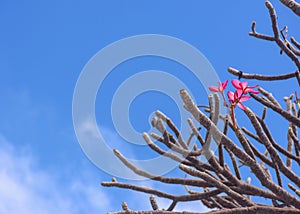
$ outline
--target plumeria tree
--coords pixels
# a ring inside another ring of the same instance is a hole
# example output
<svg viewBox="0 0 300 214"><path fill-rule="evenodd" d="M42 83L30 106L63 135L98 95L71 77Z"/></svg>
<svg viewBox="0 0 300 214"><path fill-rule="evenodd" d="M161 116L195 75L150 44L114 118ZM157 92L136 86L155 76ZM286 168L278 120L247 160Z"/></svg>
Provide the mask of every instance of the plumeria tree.
<svg viewBox="0 0 300 214"><path fill-rule="evenodd" d="M117 187L142 192L150 195L149 200L153 210L145 211L135 211L130 209L125 202L121 205L123 210L115 214L131 214L178 213L192 214L188 210L184 212L173 211L178 202L201 201L203 205L213 210L208 213L218 214L249 213L290 213L300 213L300 144L298 134L300 123L300 99L295 91L285 98L286 106L282 107L275 97L262 87L263 83L258 81L277 81L294 78L300 84L300 44L292 36L289 42L287 35L287 27L279 30L275 10L270 2L266 0L265 4L268 9L272 24L273 35L264 35L255 31L255 22L252 23L252 30L249 35L260 39L275 42L280 48L281 52L286 54L297 67L295 72L279 75L270 76L246 73L233 68L227 69L233 76L231 84L234 91L228 90L229 85L227 80L209 88L212 93L208 98L208 107L203 111L193 100L186 90L182 89L180 93L185 108L191 115L193 119L188 119L187 123L192 131L189 139L183 139L182 135L171 119L161 112L157 111L152 123L153 127L157 129L161 135L144 133L143 138L152 150L178 162L179 168L187 176L183 177L167 177L151 174L138 168L128 161L119 151L115 150L115 155L130 169L138 175L166 184L176 184L185 188L187 194L177 195L167 193L162 190L119 182L113 178L111 182L103 182L102 185L106 187ZM277 143L265 119L268 112L279 116L282 121L286 121L287 127L282 127L286 134L286 143ZM237 105L249 120L249 127L241 126L235 113ZM283 4L291 9L296 15L300 16L300 6L296 1L285 1L281 0ZM250 98L263 108L262 114L255 112L245 105ZM166 207L159 207L154 197L162 197L170 200L170 205ZM158 141L176 153L163 150L159 145L154 143L153 139ZM259 84L255 86L248 86L247 79L257 79ZM209 148L213 139L217 144L217 150L214 154ZM220 112L221 102L228 110L228 115ZM241 174L242 169L247 169L252 176ZM192 148L190 143L193 137L198 141ZM219 121L223 121L224 125L221 130L217 125ZM256 182L251 183L251 176L256 178ZM202 155L206 157L206 162L199 158ZM204 134L200 133L199 129L206 130Z"/></svg>

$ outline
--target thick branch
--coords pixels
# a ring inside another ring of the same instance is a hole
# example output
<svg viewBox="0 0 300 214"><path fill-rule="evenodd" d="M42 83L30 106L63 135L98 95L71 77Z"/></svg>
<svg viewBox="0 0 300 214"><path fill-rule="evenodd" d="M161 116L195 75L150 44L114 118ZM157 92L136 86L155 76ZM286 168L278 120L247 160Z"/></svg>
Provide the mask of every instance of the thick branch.
<svg viewBox="0 0 300 214"><path fill-rule="evenodd" d="M154 175L152 174L137 168L138 167L136 167L128 161L126 159L123 155L116 150L114 150L115 155L122 161L124 165L125 165L135 173L138 175L143 176L143 177L158 181L165 183L172 184L176 184L193 186L202 187L213 187L213 185L205 181L189 179L176 178L162 177L164 176ZM230 183L226 182L226 184L230 186Z"/></svg>
<svg viewBox="0 0 300 214"><path fill-rule="evenodd" d="M299 127L300 127L300 119L299 119L295 117L291 114L279 107L264 99L254 94L250 94L253 98L261 103L266 106L270 108L274 111L278 113L283 117L292 123Z"/></svg>
<svg viewBox="0 0 300 214"><path fill-rule="evenodd" d="M281 0L279 1L287 7L291 9L296 15L300 16L300 4L293 0Z"/></svg>
<svg viewBox="0 0 300 214"><path fill-rule="evenodd" d="M214 196L219 194L223 191L218 190L214 190L207 192L193 194L183 195L176 196L176 195L171 194L163 192L147 187L142 186L138 186L130 184L118 182L102 182L101 185L105 187L116 187L121 188L134 190L139 192L143 192L149 194L155 195L159 197L165 198L178 201L193 201L200 200L200 199Z"/></svg>
<svg viewBox="0 0 300 214"><path fill-rule="evenodd" d="M269 75L255 74L245 73L239 70L229 67L228 70L228 72L240 78L249 79L253 79L265 81L270 81L285 80L293 78L297 76L298 71L297 71L290 73L278 75Z"/></svg>

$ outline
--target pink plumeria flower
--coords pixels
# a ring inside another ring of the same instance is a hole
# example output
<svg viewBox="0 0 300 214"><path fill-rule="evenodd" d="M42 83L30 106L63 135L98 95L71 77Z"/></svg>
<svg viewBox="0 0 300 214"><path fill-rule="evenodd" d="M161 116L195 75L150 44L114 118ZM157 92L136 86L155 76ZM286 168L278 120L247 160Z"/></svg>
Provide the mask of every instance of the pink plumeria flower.
<svg viewBox="0 0 300 214"><path fill-rule="evenodd" d="M248 86L248 82L241 82L238 80L232 80L231 82L234 87L238 90L241 90L243 94L251 93L256 94L260 93L259 92L252 89L258 87L256 86Z"/></svg>
<svg viewBox="0 0 300 214"><path fill-rule="evenodd" d="M245 110L245 106L241 103L248 100L252 97L248 96L243 96L243 91L241 90L237 90L233 93L232 91L228 91L227 95L230 102L235 108L236 104L238 106L243 110Z"/></svg>
<svg viewBox="0 0 300 214"><path fill-rule="evenodd" d="M226 80L226 81L222 83L223 82L219 81L218 86L219 87L214 86L210 86L209 89L210 91L215 92L220 92L222 93L225 89L228 83L228 80Z"/></svg>

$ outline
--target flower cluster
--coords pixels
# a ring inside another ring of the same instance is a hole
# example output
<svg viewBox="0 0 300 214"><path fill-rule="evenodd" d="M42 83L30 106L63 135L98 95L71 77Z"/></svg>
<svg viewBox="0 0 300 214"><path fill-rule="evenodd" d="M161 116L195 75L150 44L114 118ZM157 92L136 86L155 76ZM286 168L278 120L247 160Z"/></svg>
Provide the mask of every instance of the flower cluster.
<svg viewBox="0 0 300 214"><path fill-rule="evenodd" d="M240 107L243 110L245 110L245 106L241 103L248 100L252 97L247 95L248 93L258 94L259 92L253 89L257 87L258 86L248 86L248 82L241 82L238 80L232 80L231 82L235 90L234 92L230 91L227 92L227 96L229 101L228 105L224 94L224 92L228 84L228 80L224 81L223 83L219 81L218 87L216 86L211 86L210 85L209 90L213 92L217 92L221 93L222 96L224 101L224 105L230 108L231 117L235 127L236 127L235 119L234 114L234 110L236 106Z"/></svg>
<svg viewBox="0 0 300 214"><path fill-rule="evenodd" d="M227 96L231 106L236 107L234 106L238 106L242 109L245 110L245 106L241 103L243 102L250 99L251 97L246 95L249 93L258 94L259 92L253 89L257 87L258 86L248 86L248 82L241 82L238 80L232 80L231 82L235 89L236 89L235 92L229 91L227 92ZM219 83L218 87L214 86L210 86L209 89L210 91L215 92L220 92L224 100L225 105L228 106L224 93L228 83L228 80L224 81L223 83L219 81Z"/></svg>
<svg viewBox="0 0 300 214"><path fill-rule="evenodd" d="M234 93L230 91L227 93L230 103L234 106L238 105L241 109L245 110L245 106L241 103L248 100L252 97L245 95L249 93L257 94L260 93L252 88L256 88L258 86L248 86L248 82L241 82L238 80L232 80L232 84L236 89L236 90Z"/></svg>

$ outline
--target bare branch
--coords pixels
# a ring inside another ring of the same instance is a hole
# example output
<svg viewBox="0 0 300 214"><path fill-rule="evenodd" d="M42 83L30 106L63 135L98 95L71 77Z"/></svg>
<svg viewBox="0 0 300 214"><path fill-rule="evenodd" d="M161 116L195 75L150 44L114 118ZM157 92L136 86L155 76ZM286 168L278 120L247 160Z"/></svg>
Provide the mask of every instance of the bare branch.
<svg viewBox="0 0 300 214"><path fill-rule="evenodd" d="M295 64L297 68L297 70L294 74L297 80L299 85L300 85L300 62L298 58L297 59L297 55L300 55L300 52L292 47L292 46L286 39L284 35L284 42L280 37L280 35L277 20L277 16L274 8L270 1L266 0L265 4L268 9L271 20L273 33L273 36L270 36L257 33L255 30L256 23L254 21L251 26L252 32L249 33L250 36L253 36L257 38L269 41L275 41L276 43L280 48L281 52L283 51ZM253 78L254 78L258 76L262 80L279 80L286 79L290 78L290 75L284 75L276 76L271 78L266 76L261 76L254 74L252 75L248 75ZM286 4L291 6L292 3L294 10L297 4L299 3L295 3L295 1L291 1L281 0L281 1L286 3ZM238 77L242 78L242 73L238 73Z"/></svg>
<svg viewBox="0 0 300 214"><path fill-rule="evenodd" d="M115 155L130 169L138 175L154 180L159 181L163 183L173 184L177 184L193 186L200 187L210 187L214 186L205 181L188 179L177 178L173 178L163 177L158 175L154 175L145 171L139 169L132 164L128 161L126 159L123 155L116 150L114 150Z"/></svg>
<svg viewBox="0 0 300 214"><path fill-rule="evenodd" d="M265 81L270 81L285 80L293 78L295 78L298 72L299 71L297 71L290 73L278 75L270 75L270 76L259 74L252 74L246 73L236 69L229 67L228 70L228 72L240 78L249 79L253 79Z"/></svg>
<svg viewBox="0 0 300 214"><path fill-rule="evenodd" d="M300 49L300 43L296 41L297 40L293 37L290 38L292 43L299 49Z"/></svg>
<svg viewBox="0 0 300 214"><path fill-rule="evenodd" d="M266 106L270 108L274 111L278 113L283 117L292 123L299 127L300 127L300 119L299 119L295 117L291 114L279 107L273 104L272 103L265 100L254 94L250 94L254 99Z"/></svg>
<svg viewBox="0 0 300 214"><path fill-rule="evenodd" d="M281 0L279 1L287 7L291 9L296 15L300 16L300 4L293 0Z"/></svg>
<svg viewBox="0 0 300 214"><path fill-rule="evenodd" d="M272 93L271 93L267 91L261 87L260 86L257 88L259 92L263 95L271 102L275 105L281 108L281 106L277 100L275 100L277 99L273 97Z"/></svg>
<svg viewBox="0 0 300 214"><path fill-rule="evenodd" d="M150 199L150 203L151 205L153 210L159 210L159 208L156 201L154 196L150 196L149 201Z"/></svg>
<svg viewBox="0 0 300 214"><path fill-rule="evenodd" d="M253 112L248 108L246 108L245 112L248 117L253 125L253 126L255 129L257 134L260 138L266 147L273 161L274 164L275 162L281 172L284 174L298 186L300 187L300 177L298 176L286 167L283 163L279 155L275 149L270 142L268 137L266 136L261 127L259 122L258 122L257 118Z"/></svg>
<svg viewBox="0 0 300 214"><path fill-rule="evenodd" d="M221 193L221 191L217 189L218 190L214 190L207 192L194 194L182 195L177 196L175 195L163 192L147 187L142 186L138 186L130 184L118 182L102 182L101 185L105 187L116 187L120 188L129 189L140 192L143 192L149 194L155 195L159 197L165 198L178 201L194 201L199 200L203 198L211 197L217 195Z"/></svg>
<svg viewBox="0 0 300 214"><path fill-rule="evenodd" d="M224 192L225 192L233 198L240 204L243 206L254 206L255 204L246 198L241 195L236 193L237 192L232 191L232 189L227 186L223 184L219 181L211 177L206 174L196 170L190 168L183 165L178 166L184 171L194 176L201 177L202 179L214 184L218 189Z"/></svg>

